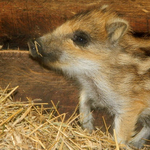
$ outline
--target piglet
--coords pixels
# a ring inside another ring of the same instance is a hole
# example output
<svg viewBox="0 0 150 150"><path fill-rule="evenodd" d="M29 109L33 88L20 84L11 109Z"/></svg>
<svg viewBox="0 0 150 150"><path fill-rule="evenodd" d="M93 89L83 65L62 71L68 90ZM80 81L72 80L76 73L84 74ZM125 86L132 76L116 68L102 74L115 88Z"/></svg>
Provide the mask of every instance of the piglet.
<svg viewBox="0 0 150 150"><path fill-rule="evenodd" d="M80 104L79 109L81 116L80 120L83 127L91 132L94 129L93 124L93 119L91 109L106 107L111 115L115 115L114 122L114 128L116 131L116 135L119 143L122 143L129 146L131 145L136 147L141 148L145 141L142 139L147 139L150 134L150 40L137 38L131 34L131 30L127 21L121 18L112 10L107 7L103 7L91 9L76 15L57 28L51 33L44 35L36 40L32 40L28 43L30 52L33 57L37 58L47 66L56 70L61 70L66 75L74 79L79 82L80 90ZM139 132L135 132L136 124L139 120L143 126Z"/></svg>

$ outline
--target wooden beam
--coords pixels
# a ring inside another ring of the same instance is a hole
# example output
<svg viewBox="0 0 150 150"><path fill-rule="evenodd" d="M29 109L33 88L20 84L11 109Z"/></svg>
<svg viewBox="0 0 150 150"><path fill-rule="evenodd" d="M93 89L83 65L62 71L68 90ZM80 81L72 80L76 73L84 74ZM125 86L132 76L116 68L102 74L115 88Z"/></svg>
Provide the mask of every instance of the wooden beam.
<svg viewBox="0 0 150 150"><path fill-rule="evenodd" d="M60 113L67 113L67 119L73 113L75 109L79 102L79 97L78 88L71 79L67 79L59 73L57 73L51 70L49 70L40 65L30 57L28 52L26 51L18 51L10 50L8 51L0 51L0 87L4 89L5 89L8 84L10 84L10 87L14 87L19 86L14 96L14 100L18 100L25 101L28 99L26 97L33 99L31 100L37 99L37 100L41 99L40 103L41 102L50 104L46 107L51 107L51 99L56 105L59 101L58 109ZM95 112L94 114L95 118L100 118L95 120L95 125L102 126L103 124L102 116L105 116L106 121L108 125L112 125L112 118L103 110L99 111L101 112Z"/></svg>
<svg viewBox="0 0 150 150"><path fill-rule="evenodd" d="M0 44L3 44L5 49L9 47L15 49L19 47L21 49L27 49L27 39L32 38L38 37L46 33L51 31L71 17L75 14L86 9L90 7L97 6L101 6L105 4L113 6L115 11L117 11L120 16L127 19L130 23L133 30L135 32L149 33L150 29L150 1L148 0L140 1L142 0L133 0L129 1L123 0L100 0L102 1L96 0L78 0L80 1L72 0L54 0L56 1L51 0L47 1L48 0L30 0L26 1L14 0L9 1L9 0L3 1L5 0L0 0Z"/></svg>

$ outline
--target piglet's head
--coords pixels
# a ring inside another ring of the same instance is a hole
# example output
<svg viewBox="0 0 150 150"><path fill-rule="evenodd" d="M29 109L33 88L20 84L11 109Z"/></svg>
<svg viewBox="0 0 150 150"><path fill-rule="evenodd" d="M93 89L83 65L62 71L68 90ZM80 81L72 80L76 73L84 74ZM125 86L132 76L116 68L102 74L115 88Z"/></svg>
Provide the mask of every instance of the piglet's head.
<svg viewBox="0 0 150 150"><path fill-rule="evenodd" d="M91 72L94 68L97 69L101 68L103 60L107 59L112 52L119 48L120 43L124 40L128 30L128 23L124 20L119 18L116 14L105 7L101 8L92 9L85 12L74 16L74 17L63 24L51 33L49 33L37 39L29 41L28 46L29 44L29 49L32 56L39 59L44 62L47 66L63 70L63 71L67 71L70 73L81 73L87 71Z"/></svg>

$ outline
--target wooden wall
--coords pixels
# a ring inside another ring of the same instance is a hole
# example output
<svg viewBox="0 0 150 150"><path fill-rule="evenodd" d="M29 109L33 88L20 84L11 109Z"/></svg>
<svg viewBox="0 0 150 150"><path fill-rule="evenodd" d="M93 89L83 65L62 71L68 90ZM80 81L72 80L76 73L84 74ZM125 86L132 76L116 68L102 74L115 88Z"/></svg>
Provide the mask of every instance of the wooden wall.
<svg viewBox="0 0 150 150"><path fill-rule="evenodd" d="M117 11L120 16L128 20L133 30L137 35L146 34L150 34L150 1L148 0L140 1L142 0L77 0L79 1L73 0L14 0L0 0L0 45L2 45L2 49L0 51L0 87L5 88L10 82L12 87L19 85L19 89L15 95L15 99L26 100L26 97L41 99L45 102L49 102L49 104L51 99L56 103L60 101L59 105L59 109L60 113L67 112L70 114L74 111L75 108L78 103L78 89L72 81L65 78L61 75L52 71L42 67L29 56L27 44L27 39L38 37L46 33L51 31L64 22L69 18L75 14L90 7L97 5L101 5L105 4L113 6L115 11ZM102 111L99 113L95 113L96 117L101 119L96 119L96 125L103 125L102 121L101 116L105 114L105 118L110 125L112 121L106 113Z"/></svg>

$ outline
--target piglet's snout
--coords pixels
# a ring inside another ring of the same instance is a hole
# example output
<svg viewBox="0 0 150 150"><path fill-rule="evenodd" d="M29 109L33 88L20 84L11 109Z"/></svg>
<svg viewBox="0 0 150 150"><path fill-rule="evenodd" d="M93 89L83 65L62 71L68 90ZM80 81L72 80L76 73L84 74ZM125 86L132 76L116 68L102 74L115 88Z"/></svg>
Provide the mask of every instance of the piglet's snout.
<svg viewBox="0 0 150 150"><path fill-rule="evenodd" d="M29 40L28 43L29 51L32 56L32 57L36 58L40 58L43 57L42 52L43 54L42 46L39 39L35 39L37 40Z"/></svg>

